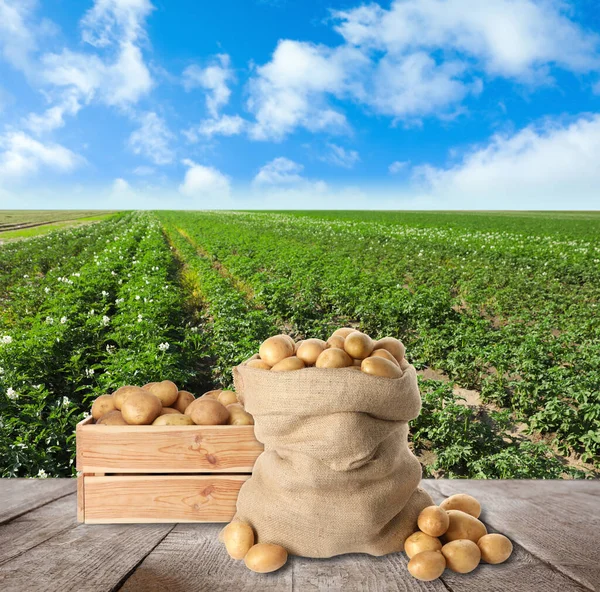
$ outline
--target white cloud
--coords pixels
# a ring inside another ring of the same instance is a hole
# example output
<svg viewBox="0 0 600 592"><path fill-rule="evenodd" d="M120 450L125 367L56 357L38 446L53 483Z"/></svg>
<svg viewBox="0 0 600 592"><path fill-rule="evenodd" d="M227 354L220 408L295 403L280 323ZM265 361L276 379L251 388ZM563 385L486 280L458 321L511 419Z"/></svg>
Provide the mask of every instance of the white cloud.
<svg viewBox="0 0 600 592"><path fill-rule="evenodd" d="M569 19L568 5L557 0L538 1L530 0L487 0L484 4L478 0L395 0L388 11L375 4L333 13L340 22L336 28L350 44L371 49L382 50L394 55L402 55L420 49L455 51L466 54L480 61L487 73L510 77L529 78L546 65L554 64L566 69L581 72L597 69L599 65L598 50L600 46L600 36L585 31Z"/></svg>
<svg viewBox="0 0 600 592"><path fill-rule="evenodd" d="M189 91L198 87L203 88L206 92L206 103L208 111L213 119L217 119L220 109L228 103L231 93L228 84L235 79L234 74L230 67L230 57L226 54L218 54L213 63L205 68L202 68L196 65L192 65L186 68L183 73L183 80L184 88Z"/></svg>
<svg viewBox="0 0 600 592"><path fill-rule="evenodd" d="M295 195L301 195L305 193L325 193L328 189L327 185L324 181L318 180L310 180L301 175L304 168L302 165L284 157L278 157L269 162L262 167L252 181L252 186L256 189L265 190L272 194L285 195L291 193Z"/></svg>
<svg viewBox="0 0 600 592"><path fill-rule="evenodd" d="M312 131L326 130L336 132L344 131L348 126L345 115L330 106L325 99L327 94L340 96L347 92L353 84L352 79L367 62L366 58L358 51L345 46L333 49L326 46L288 40L279 42L270 62L258 68L256 75L249 83L250 96L247 105L257 119L250 131L251 138L262 140L279 140L300 126Z"/></svg>
<svg viewBox="0 0 600 592"><path fill-rule="evenodd" d="M65 115L76 115L82 106L78 98L77 93L67 91L59 103L49 108L42 114L31 113L25 120L24 124L26 128L38 135L45 133L65 126Z"/></svg>
<svg viewBox="0 0 600 592"><path fill-rule="evenodd" d="M198 164L188 159L184 159L183 164L188 167L183 182L179 187L179 192L188 197L219 199L228 198L231 190L229 178L215 168Z"/></svg>
<svg viewBox="0 0 600 592"><path fill-rule="evenodd" d="M240 134L245 130L248 122L238 115L233 116L223 115L216 119L210 119L204 120L197 126L183 132L190 142L198 142L199 136L203 136L209 138L216 135L231 136Z"/></svg>
<svg viewBox="0 0 600 592"><path fill-rule="evenodd" d="M338 145L331 143L327 144L329 151L321 157L321 160L330 164L344 168L350 169L358 162L360 161L360 157L357 151L353 150L348 150Z"/></svg>
<svg viewBox="0 0 600 592"><path fill-rule="evenodd" d="M83 159L64 146L54 143L43 143L20 131L6 133L0 136L0 179L18 179L36 173L41 167L46 167L53 171L67 172L73 170Z"/></svg>
<svg viewBox="0 0 600 592"><path fill-rule="evenodd" d="M132 170L134 174L140 176L149 176L154 174L155 173L155 169L153 167L141 165Z"/></svg>
<svg viewBox="0 0 600 592"><path fill-rule="evenodd" d="M123 178L116 178L113 183L112 188L112 192L121 194L124 193L131 193L132 189L131 185Z"/></svg>
<svg viewBox="0 0 600 592"><path fill-rule="evenodd" d="M570 200L600 204L598 189L600 185L600 168L597 163L600 152L600 114L581 117L569 125L561 125L555 122L526 128L512 135L495 135L487 145L469 151L458 164L445 169L426 166L414 168L415 180L422 183L432 195L461 196L466 200L479 198L482 205L504 200L514 200L523 204L531 201L533 195L540 207L547 203L555 204L562 200L564 207L569 207Z"/></svg>
<svg viewBox="0 0 600 592"><path fill-rule="evenodd" d="M388 170L390 174L396 174L403 170L407 168L410 163L408 162L410 161L394 161L389 165Z"/></svg>
<svg viewBox="0 0 600 592"><path fill-rule="evenodd" d="M171 142L174 137L168 128L166 122L154 112L146 112L138 117L141 126L131 134L128 141L128 145L135 154L146 156L154 163L158 165L163 165L172 162L174 158L174 153L170 145Z"/></svg>
<svg viewBox="0 0 600 592"><path fill-rule="evenodd" d="M27 72L31 70L30 55L36 48L35 38L28 22L36 5L35 0L0 0L0 56L15 68Z"/></svg>

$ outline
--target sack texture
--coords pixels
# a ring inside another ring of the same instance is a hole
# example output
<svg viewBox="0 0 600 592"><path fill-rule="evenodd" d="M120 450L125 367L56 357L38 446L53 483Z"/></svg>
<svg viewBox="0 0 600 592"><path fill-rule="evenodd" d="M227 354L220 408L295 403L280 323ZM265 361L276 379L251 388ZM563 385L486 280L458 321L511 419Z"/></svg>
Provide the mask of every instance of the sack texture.
<svg viewBox="0 0 600 592"><path fill-rule="evenodd" d="M405 539L415 531L418 513L433 502L427 493L418 487L421 477L420 463L407 447L408 421L418 416L421 403L415 368L404 361L402 377L397 379L370 376L358 370L309 368L286 372L271 372L242 365L234 368L235 388L247 411L254 416L256 438L264 444L264 451L257 460L251 478L240 488L236 517L254 527L258 542L279 544L294 555L322 558L356 552L378 556L403 550Z"/></svg>

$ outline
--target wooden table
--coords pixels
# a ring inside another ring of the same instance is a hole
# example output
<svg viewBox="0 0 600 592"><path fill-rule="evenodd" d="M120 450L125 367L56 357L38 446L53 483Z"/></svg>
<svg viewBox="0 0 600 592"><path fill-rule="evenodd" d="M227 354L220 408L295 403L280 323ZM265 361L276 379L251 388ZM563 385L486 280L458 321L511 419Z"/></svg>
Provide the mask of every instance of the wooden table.
<svg viewBox="0 0 600 592"><path fill-rule="evenodd" d="M223 525L208 524L81 525L76 522L76 483L68 479L28 480L0 480L0 588L2 592L66 591L189 592L288 591L413 591L556 592L600 590L600 481L490 481L426 480L424 485L436 501L457 492L470 493L480 500L484 509L482 517L490 532L499 531L510 537L514 544L513 557L503 565L480 565L472 574L462 575L446 571L441 579L430 583L417 582L408 575L404 553L378 558L363 555L347 555L325 561L292 557L281 571L267 575L255 574L229 558L216 536Z"/></svg>

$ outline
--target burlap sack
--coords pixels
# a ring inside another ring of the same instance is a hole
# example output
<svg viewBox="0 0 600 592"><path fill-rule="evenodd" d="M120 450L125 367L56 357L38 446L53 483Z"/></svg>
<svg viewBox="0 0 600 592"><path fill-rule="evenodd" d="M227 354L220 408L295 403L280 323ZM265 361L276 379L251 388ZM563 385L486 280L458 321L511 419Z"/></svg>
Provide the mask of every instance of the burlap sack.
<svg viewBox="0 0 600 592"><path fill-rule="evenodd" d="M256 437L266 447L255 464L252 476L242 487L238 497L236 518L248 523L254 528L258 541L279 544L295 555L324 558L351 552L362 552L377 556L402 551L405 539L416 530L417 516L423 508L433 503L429 495L418 487L421 477L421 465L407 446L408 421L418 416L421 403L414 366L404 363L404 376L397 379L369 376L358 370L309 368L286 372L272 372L241 366L234 368L235 388L247 411L254 416Z"/></svg>

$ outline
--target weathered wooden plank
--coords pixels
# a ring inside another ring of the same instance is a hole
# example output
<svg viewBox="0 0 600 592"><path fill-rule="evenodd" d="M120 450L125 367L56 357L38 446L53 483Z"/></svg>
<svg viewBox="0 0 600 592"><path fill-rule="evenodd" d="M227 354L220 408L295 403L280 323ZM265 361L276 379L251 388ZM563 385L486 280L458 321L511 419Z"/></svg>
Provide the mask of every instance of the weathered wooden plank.
<svg viewBox="0 0 600 592"><path fill-rule="evenodd" d="M0 524L1 524L63 496L73 493L76 489L75 479L0 479Z"/></svg>
<svg viewBox="0 0 600 592"><path fill-rule="evenodd" d="M251 473L255 460L263 450L263 445L255 439L253 426L109 426L80 423L76 428L77 450L77 471L89 473L194 473L206 472Z"/></svg>
<svg viewBox="0 0 600 592"><path fill-rule="evenodd" d="M238 493L243 483L248 479L250 475L172 475L166 476L148 475L146 476L107 476L103 477L85 476L84 486L85 496L85 522L89 524L116 523L148 523L203 522L229 522L235 513Z"/></svg>
<svg viewBox="0 0 600 592"><path fill-rule="evenodd" d="M482 520L495 531L503 533L547 566L548 570L560 572L590 590L600 589L600 563L598 559L598 547L600 527L600 482L595 481L462 481L440 480L431 483L431 490L441 493L433 498L439 501L450 494L462 492L469 493L478 499L482 505ZM529 565L520 572L533 571L541 579L541 568ZM567 584L560 584L555 589L561 589Z"/></svg>
<svg viewBox="0 0 600 592"><path fill-rule="evenodd" d="M263 575L253 573L246 569L243 562L232 560L218 541L218 533L223 525L201 524L203 525L178 525L152 552L126 581L120 589L123 592L163 592L167 590L171 592L207 591L214 592L269 592L273 591L282 592L293 590L292 579L292 570L289 564L277 572Z"/></svg>
<svg viewBox="0 0 600 592"><path fill-rule="evenodd" d="M28 512L17 518L0 526L0 565L22 554L30 549L47 541L53 537L65 531L76 527L77 523L74 511L74 500L75 494L70 494L32 511Z"/></svg>
<svg viewBox="0 0 600 592"><path fill-rule="evenodd" d="M0 566L0 590L36 592L100 592L113 590L172 529L173 525L153 525L148 524L130 526L112 525L94 526L80 525L54 537L14 558ZM72 512L75 517L75 505L73 501Z"/></svg>

